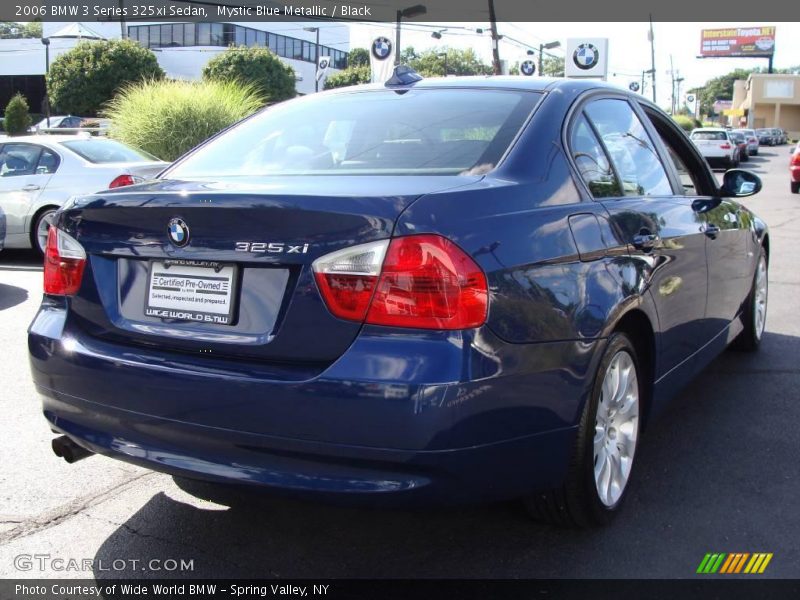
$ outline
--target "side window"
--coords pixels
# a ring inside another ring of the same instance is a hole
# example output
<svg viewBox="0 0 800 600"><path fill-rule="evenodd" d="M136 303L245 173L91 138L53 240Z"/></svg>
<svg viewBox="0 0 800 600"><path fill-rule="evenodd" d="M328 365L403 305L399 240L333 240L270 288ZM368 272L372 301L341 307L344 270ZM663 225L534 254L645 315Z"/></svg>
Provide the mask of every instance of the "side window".
<svg viewBox="0 0 800 600"><path fill-rule="evenodd" d="M570 152L583 180L593 197L597 198L610 197L617 197L621 195L619 183L597 138L583 115L581 115L574 123L570 136Z"/></svg>
<svg viewBox="0 0 800 600"><path fill-rule="evenodd" d="M691 141L687 140L686 135L673 124L670 118L665 115L653 112L648 107L643 107L646 113L668 151L673 165L682 185L684 194L688 196L706 196L715 195L717 188L716 181L710 173L706 161L696 151Z"/></svg>
<svg viewBox="0 0 800 600"><path fill-rule="evenodd" d="M6 177L28 175L34 174L41 149L40 147L32 144L9 143L4 145L0 154L0 177Z"/></svg>
<svg viewBox="0 0 800 600"><path fill-rule="evenodd" d="M683 188L684 194L689 195L696 195L697 193L698 186L693 176L686 166L684 162L669 142L662 135L662 140L667 147L669 155L673 163Z"/></svg>
<svg viewBox="0 0 800 600"><path fill-rule="evenodd" d="M591 103L586 107L585 111L599 133L621 180L623 193L627 196L655 196L672 195L673 191L668 177L650 137L642 124L627 101L615 99L602 99Z"/></svg>
<svg viewBox="0 0 800 600"><path fill-rule="evenodd" d="M36 168L36 174L51 174L55 173L59 165L60 161L59 157L49 149L43 148Z"/></svg>

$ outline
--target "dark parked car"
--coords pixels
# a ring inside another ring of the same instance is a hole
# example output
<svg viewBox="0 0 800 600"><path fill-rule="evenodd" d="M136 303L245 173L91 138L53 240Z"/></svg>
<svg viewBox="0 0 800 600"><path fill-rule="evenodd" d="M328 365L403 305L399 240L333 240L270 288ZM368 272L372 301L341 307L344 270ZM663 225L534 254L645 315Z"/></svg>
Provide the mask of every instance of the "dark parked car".
<svg viewBox="0 0 800 600"><path fill-rule="evenodd" d="M763 128L755 130L758 136L760 146L761 145L775 146L778 142L775 135L773 130L768 128Z"/></svg>
<svg viewBox="0 0 800 600"><path fill-rule="evenodd" d="M769 241L766 225L733 198L758 192L760 179L744 170L727 171L722 188L693 144L663 111L639 96L597 82L490 77L423 80L401 69L389 83L314 94L271 107L204 144L150 182L76 198L56 215L47 246L43 303L28 333L32 372L50 426L61 434L53 448L70 461L94 452L183 477L318 497L350 498L373 503L449 502L524 497L535 514L564 523L606 523L623 502L643 429L677 391L731 343L751 351L759 346L766 318Z"/></svg>

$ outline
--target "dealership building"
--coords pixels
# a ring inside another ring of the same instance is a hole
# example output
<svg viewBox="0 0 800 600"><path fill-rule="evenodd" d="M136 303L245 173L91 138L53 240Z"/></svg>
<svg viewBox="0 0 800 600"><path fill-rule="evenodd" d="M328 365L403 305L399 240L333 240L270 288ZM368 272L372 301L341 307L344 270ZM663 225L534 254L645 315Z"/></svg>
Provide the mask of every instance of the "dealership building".
<svg viewBox="0 0 800 600"><path fill-rule="evenodd" d="M189 23L139 22L125 26L127 36L153 51L168 77L180 79L200 79L203 67L210 59L231 45L267 47L294 69L297 78L296 90L302 95L315 92L317 41L319 45L319 56L330 56L331 73L346 67L350 33L347 25L342 23L303 21L305 22ZM0 108L4 108L15 92L21 92L27 99L32 112L40 112L45 93L44 79L47 58L46 47L39 38L33 39L1 39L0 45ZM119 23L45 23L43 25L43 37L49 39L49 62L81 41L96 39L119 39L123 33Z"/></svg>
<svg viewBox="0 0 800 600"><path fill-rule="evenodd" d="M731 126L745 123L752 128L781 128L787 130L793 139L800 138L800 75L792 74L759 74L753 73L745 80L734 81L732 108L735 114L729 118Z"/></svg>

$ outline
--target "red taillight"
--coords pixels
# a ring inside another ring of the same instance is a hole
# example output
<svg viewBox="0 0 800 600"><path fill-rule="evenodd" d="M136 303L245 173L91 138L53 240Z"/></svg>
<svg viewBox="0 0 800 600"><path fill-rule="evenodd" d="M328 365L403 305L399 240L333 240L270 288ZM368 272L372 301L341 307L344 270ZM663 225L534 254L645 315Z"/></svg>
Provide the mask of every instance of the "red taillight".
<svg viewBox="0 0 800 600"><path fill-rule="evenodd" d="M721 144L720 147L722 149L727 150L731 149L731 145L727 143L723 144Z"/></svg>
<svg viewBox="0 0 800 600"><path fill-rule="evenodd" d="M117 177L109 184L108 188L115 188L132 185L136 182L133 176L129 174L124 174Z"/></svg>
<svg viewBox="0 0 800 600"><path fill-rule="evenodd" d="M800 166L800 149L793 154L791 164L793 166Z"/></svg>
<svg viewBox="0 0 800 600"><path fill-rule="evenodd" d="M86 255L81 245L73 238L52 225L49 230L44 260L44 293L51 295L68 296L76 294L80 287L86 260Z"/></svg>
<svg viewBox="0 0 800 600"><path fill-rule="evenodd" d="M371 324L398 327L453 330L479 327L485 322L488 308L488 289L485 276L476 263L456 245L443 237L435 235L414 235L358 246L323 257L314 262L315 276L326 304L334 315L345 319L361 321Z"/></svg>

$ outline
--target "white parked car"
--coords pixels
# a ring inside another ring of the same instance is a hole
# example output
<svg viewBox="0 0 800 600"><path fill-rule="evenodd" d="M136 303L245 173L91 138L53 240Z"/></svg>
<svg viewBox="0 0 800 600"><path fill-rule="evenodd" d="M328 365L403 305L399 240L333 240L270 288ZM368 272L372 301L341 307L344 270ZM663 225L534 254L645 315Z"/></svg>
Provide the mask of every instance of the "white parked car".
<svg viewBox="0 0 800 600"><path fill-rule="evenodd" d="M732 132L742 134L745 138L747 144L748 152L749 156L757 156L758 154L760 145L757 133L752 129L736 129Z"/></svg>
<svg viewBox="0 0 800 600"><path fill-rule="evenodd" d="M53 116L49 117L49 126L47 117L29 128L30 133L38 133L43 129L71 129L80 128L84 120L82 117L70 115L65 116Z"/></svg>
<svg viewBox="0 0 800 600"><path fill-rule="evenodd" d="M701 153L712 166L720 164L726 168L730 168L738 166L740 157L737 144L733 141L728 130L721 128L699 128L692 131L690 137Z"/></svg>
<svg viewBox="0 0 800 600"><path fill-rule="evenodd" d="M34 248L40 252L44 249L51 217L71 196L96 192L104 189L134 184L153 177L168 165L146 153L110 139L78 134L74 135L46 135L3 138L0 142L0 206L6 217L5 248Z"/></svg>

